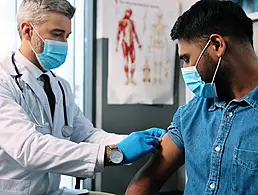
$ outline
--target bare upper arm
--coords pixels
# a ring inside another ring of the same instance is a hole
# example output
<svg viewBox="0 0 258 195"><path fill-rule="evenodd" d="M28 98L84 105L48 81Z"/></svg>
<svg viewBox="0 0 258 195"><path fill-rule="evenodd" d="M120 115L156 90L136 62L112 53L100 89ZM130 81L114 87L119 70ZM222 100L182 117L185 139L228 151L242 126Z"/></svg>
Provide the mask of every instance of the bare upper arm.
<svg viewBox="0 0 258 195"><path fill-rule="evenodd" d="M184 164L184 152L178 148L178 147L170 137L167 133L162 139L161 146L160 150L155 153L151 158L138 172L129 185L127 189L126 195L151 194L156 194L165 182L178 168Z"/></svg>

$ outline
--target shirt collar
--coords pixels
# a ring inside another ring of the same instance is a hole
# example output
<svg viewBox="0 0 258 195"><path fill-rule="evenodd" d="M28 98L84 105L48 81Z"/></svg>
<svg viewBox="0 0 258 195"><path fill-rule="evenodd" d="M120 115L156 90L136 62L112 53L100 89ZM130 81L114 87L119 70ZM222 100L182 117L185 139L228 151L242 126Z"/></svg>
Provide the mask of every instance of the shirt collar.
<svg viewBox="0 0 258 195"><path fill-rule="evenodd" d="M258 109L258 86L257 86L248 94L244 97L240 99L234 100L232 101L237 102L243 102L243 101L247 103L251 106L256 109ZM218 108L222 108L222 109L226 108L227 103L225 101L221 101L217 98L214 98L209 100L212 101L210 105L211 105L208 110L209 111L211 112L216 110Z"/></svg>
<svg viewBox="0 0 258 195"><path fill-rule="evenodd" d="M21 72L28 70L36 79L40 77L40 76L43 72L35 65L31 62L24 56L22 54L18 49L15 53L15 55L16 65L21 74L23 73Z"/></svg>
<svg viewBox="0 0 258 195"><path fill-rule="evenodd" d="M226 102L225 101L221 101L217 98L213 98L208 100L211 101L210 104L211 105L208 110L209 111L211 112L217 110L215 109L220 108L224 109L226 106Z"/></svg>
<svg viewBox="0 0 258 195"><path fill-rule="evenodd" d="M253 108L258 109L258 86L256 86L250 93L243 98L246 102L252 106Z"/></svg>

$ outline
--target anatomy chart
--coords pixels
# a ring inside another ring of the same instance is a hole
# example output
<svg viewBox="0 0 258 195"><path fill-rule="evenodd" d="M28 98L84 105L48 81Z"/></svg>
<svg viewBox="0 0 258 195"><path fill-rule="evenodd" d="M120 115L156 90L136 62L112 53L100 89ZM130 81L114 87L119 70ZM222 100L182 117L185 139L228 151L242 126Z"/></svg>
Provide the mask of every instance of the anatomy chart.
<svg viewBox="0 0 258 195"><path fill-rule="evenodd" d="M113 11L110 11L108 22L109 22L109 56L108 79L108 103L111 104L173 104L175 55L176 43L171 40L170 35L171 29L179 14L179 6L177 1L165 0L109 0L109 5L113 5Z"/></svg>

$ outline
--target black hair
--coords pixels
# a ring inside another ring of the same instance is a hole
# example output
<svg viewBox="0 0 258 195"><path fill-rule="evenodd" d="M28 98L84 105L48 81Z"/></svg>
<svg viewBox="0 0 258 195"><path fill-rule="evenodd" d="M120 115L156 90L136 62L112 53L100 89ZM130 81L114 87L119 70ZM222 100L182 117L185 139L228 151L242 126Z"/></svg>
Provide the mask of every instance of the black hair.
<svg viewBox="0 0 258 195"><path fill-rule="evenodd" d="M210 0L206 1L202 0L192 5L190 9L182 14L177 20L173 27L171 31L171 36L172 40L178 39L182 39L190 42L196 39L203 38L208 38L212 34L218 34L222 36L228 36L235 40L245 44L249 43L253 46L253 32L252 19L248 18L244 11L238 4L231 1L220 1Z"/></svg>

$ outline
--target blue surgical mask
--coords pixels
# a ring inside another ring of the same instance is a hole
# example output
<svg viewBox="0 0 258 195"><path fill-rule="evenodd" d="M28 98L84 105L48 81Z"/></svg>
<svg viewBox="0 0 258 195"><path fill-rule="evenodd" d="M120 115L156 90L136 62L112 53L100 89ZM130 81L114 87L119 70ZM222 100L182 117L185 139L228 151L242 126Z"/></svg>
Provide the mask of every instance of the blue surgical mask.
<svg viewBox="0 0 258 195"><path fill-rule="evenodd" d="M195 95L200 96L206 98L213 98L217 97L217 93L215 84L214 82L217 71L221 62L221 57L220 57L211 83L206 83L202 80L200 75L197 69L197 66L203 54L209 45L211 41L209 40L198 58L195 66L193 66L185 68L181 68L182 74L185 82L188 87Z"/></svg>
<svg viewBox="0 0 258 195"><path fill-rule="evenodd" d="M35 31L44 43L44 48L43 52L39 54L35 52L35 51L32 47L30 43L30 45L38 60L40 64L45 70L49 70L57 68L61 66L65 61L67 56L68 50L68 46L67 42L63 42L51 40L43 40L43 39L35 29L33 26L32 26Z"/></svg>

